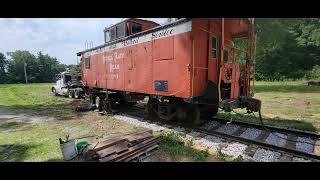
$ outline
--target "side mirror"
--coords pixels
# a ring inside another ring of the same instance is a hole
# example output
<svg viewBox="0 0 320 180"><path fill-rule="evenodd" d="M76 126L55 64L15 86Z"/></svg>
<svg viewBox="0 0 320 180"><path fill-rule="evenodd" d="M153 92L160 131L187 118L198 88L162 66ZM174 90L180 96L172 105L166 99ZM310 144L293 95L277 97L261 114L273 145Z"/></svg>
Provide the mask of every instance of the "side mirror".
<svg viewBox="0 0 320 180"><path fill-rule="evenodd" d="M57 74L56 76L56 80L62 79L61 78L61 74Z"/></svg>

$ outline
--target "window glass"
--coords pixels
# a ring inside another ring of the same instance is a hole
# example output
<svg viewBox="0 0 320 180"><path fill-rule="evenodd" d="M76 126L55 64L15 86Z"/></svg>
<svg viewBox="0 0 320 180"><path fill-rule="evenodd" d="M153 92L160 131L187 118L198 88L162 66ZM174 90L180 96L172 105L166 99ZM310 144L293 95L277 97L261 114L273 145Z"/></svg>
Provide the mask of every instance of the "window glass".
<svg viewBox="0 0 320 180"><path fill-rule="evenodd" d="M116 31L116 37L118 38L126 36L125 35L125 23L120 23L122 24L117 25L116 29L117 33Z"/></svg>
<svg viewBox="0 0 320 180"><path fill-rule="evenodd" d="M132 22L132 29L131 30L132 34L138 33L142 31L142 25L138 23L134 22Z"/></svg>
<svg viewBox="0 0 320 180"><path fill-rule="evenodd" d="M85 58L85 67L86 69L90 69L90 57L86 57L88 58Z"/></svg>
<svg viewBox="0 0 320 180"><path fill-rule="evenodd" d="M223 54L224 52L223 56L224 62L228 62L229 58L229 51L226 49L224 49Z"/></svg>
<svg viewBox="0 0 320 180"><path fill-rule="evenodd" d="M111 40L110 37L110 30L106 30L108 31L105 31L105 42L109 42Z"/></svg>
<svg viewBox="0 0 320 180"><path fill-rule="evenodd" d="M112 40L116 39L116 27L113 27L110 31L110 40Z"/></svg>

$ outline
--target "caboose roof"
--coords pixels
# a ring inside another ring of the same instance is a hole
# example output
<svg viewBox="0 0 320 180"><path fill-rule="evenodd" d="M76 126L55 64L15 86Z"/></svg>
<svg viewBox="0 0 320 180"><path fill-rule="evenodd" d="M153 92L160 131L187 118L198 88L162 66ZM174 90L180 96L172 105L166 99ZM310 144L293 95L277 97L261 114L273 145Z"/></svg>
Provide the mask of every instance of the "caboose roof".
<svg viewBox="0 0 320 180"><path fill-rule="evenodd" d="M182 19L162 25L160 25L156 27L143 31L140 32L132 35L120 38L113 41L108 42L98 46L85 50L77 53L77 56L81 56L81 54L97 49L102 48L106 46L107 46L118 43L119 42L129 39L139 36L156 31L162 29L170 27L175 25L180 24L187 21L191 19L192 18L182 18ZM118 23L109 27L109 28L119 24L120 23L124 21L122 21ZM142 21L146 21L148 20L144 20ZM126 21L128 20L123 20Z"/></svg>
<svg viewBox="0 0 320 180"><path fill-rule="evenodd" d="M156 27L142 31L138 33L128 36L123 37L103 44L83 51L77 53L77 56L81 56L81 54L94 50L105 47L106 46L112 45L125 40L133 38L139 36L156 31L163 29L179 24L183 23L192 19L193 18L181 18L179 20L167 23L163 25L160 25ZM115 26L125 21L137 19L136 20L146 21L155 23L156 22L141 19L133 18L129 18L118 23L110 26L108 28ZM245 19L248 23L250 19L246 18L242 18Z"/></svg>
<svg viewBox="0 0 320 180"><path fill-rule="evenodd" d="M120 24L124 22L130 21L134 21L147 22L160 26L161 25L153 21L143 19L137 18L127 18L115 24L113 24L109 26L107 26L104 30L105 32L108 28L109 29Z"/></svg>

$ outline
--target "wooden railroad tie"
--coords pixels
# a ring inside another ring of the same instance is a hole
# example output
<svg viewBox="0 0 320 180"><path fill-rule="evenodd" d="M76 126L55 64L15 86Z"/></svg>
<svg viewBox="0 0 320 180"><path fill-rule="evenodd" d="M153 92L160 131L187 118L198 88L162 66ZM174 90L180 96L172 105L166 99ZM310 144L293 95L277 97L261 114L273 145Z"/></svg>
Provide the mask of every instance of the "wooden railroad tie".
<svg viewBox="0 0 320 180"><path fill-rule="evenodd" d="M121 162L130 161L135 159L139 159L139 156L145 156L151 153L148 152L154 151L158 148L158 144L161 140L161 136L153 136L151 130L145 130L140 132L132 133L120 136L113 136L101 139L89 145L83 152L83 156L86 161L90 161L111 162L109 161Z"/></svg>

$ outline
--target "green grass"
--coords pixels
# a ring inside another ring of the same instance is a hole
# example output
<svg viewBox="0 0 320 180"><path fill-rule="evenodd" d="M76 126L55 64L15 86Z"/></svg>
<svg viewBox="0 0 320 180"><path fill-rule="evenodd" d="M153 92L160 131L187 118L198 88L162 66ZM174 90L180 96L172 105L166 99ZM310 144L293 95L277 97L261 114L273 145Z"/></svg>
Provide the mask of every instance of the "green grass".
<svg viewBox="0 0 320 180"><path fill-rule="evenodd" d="M217 159L221 160L219 161L228 162L243 162L245 161L243 157L240 154L238 157L234 158L233 157L226 154L222 152L222 151L221 147L220 150L219 148L216 155Z"/></svg>
<svg viewBox="0 0 320 180"><path fill-rule="evenodd" d="M311 131L320 132L320 86L307 86L306 82L302 81L286 81L284 82L255 82L255 98L262 100L262 110L261 110L263 118L265 124L288 127ZM256 118L251 115L242 116L238 114L232 113L226 113L220 112L217 117L228 118L232 118L238 120L254 123L260 123L258 118L258 114L256 114ZM235 111L241 114L246 112L243 110L237 110Z"/></svg>
<svg viewBox="0 0 320 180"><path fill-rule="evenodd" d="M58 97L52 95L51 88L54 84L50 83L41 83L37 84L4 84L0 85L0 108L9 109L18 112L22 113L27 112L31 112L35 114L52 116L59 119L71 119L75 114L72 108L74 108L75 100L70 99L58 96Z"/></svg>
<svg viewBox="0 0 320 180"><path fill-rule="evenodd" d="M48 105L52 105L63 102L60 98L57 98L51 95L51 87L54 85L50 83L44 83L42 84L0 84L0 106L9 107L15 107L22 106L20 107L27 106Z"/></svg>
<svg viewBox="0 0 320 180"><path fill-rule="evenodd" d="M1 132L0 139L0 161L4 161L8 162L13 161L48 161L54 159L62 159L58 138L63 136L63 133L60 131L58 131L50 126L42 124L32 125L32 127L23 130L6 132Z"/></svg>
<svg viewBox="0 0 320 180"><path fill-rule="evenodd" d="M164 134L163 135L163 139L161 143L160 144L160 151L161 151L169 155L173 160L177 160L182 157L186 157L184 156L190 157L192 161L206 161L209 155L208 151L202 151L196 150L191 147L187 145L184 145L183 141L180 139L179 135L176 134L172 132Z"/></svg>
<svg viewBox="0 0 320 180"><path fill-rule="evenodd" d="M142 128L133 126L121 122L111 117L101 116L95 112L75 113L71 108L81 101L72 100L67 98L52 96L50 90L51 84L17 84L15 85L0 85L0 110L5 109L14 110L18 112L32 112L32 114L49 116L55 119L52 121L47 121L39 123L32 123L24 121L15 121L9 118L4 118L0 119L0 161L44 161L61 160L61 155L58 138L69 134L70 138L74 138L91 135L100 135L123 134L140 130ZM299 81L295 82L255 82L255 98L262 99L262 113L265 124L290 127L313 131L320 132L320 87L312 86L308 87L305 82ZM180 139L173 135L169 135L164 138L160 145L160 151L167 156L178 161L182 158L188 157L192 161L207 161L210 157L207 151L202 151L196 150L187 145L183 145ZM259 119L251 115L240 115L233 113L227 113L219 112L218 116L255 123L259 123ZM217 154L218 160L228 161L228 157L223 154ZM243 162L242 156L230 161ZM245 113L241 110L236 110L236 112Z"/></svg>

